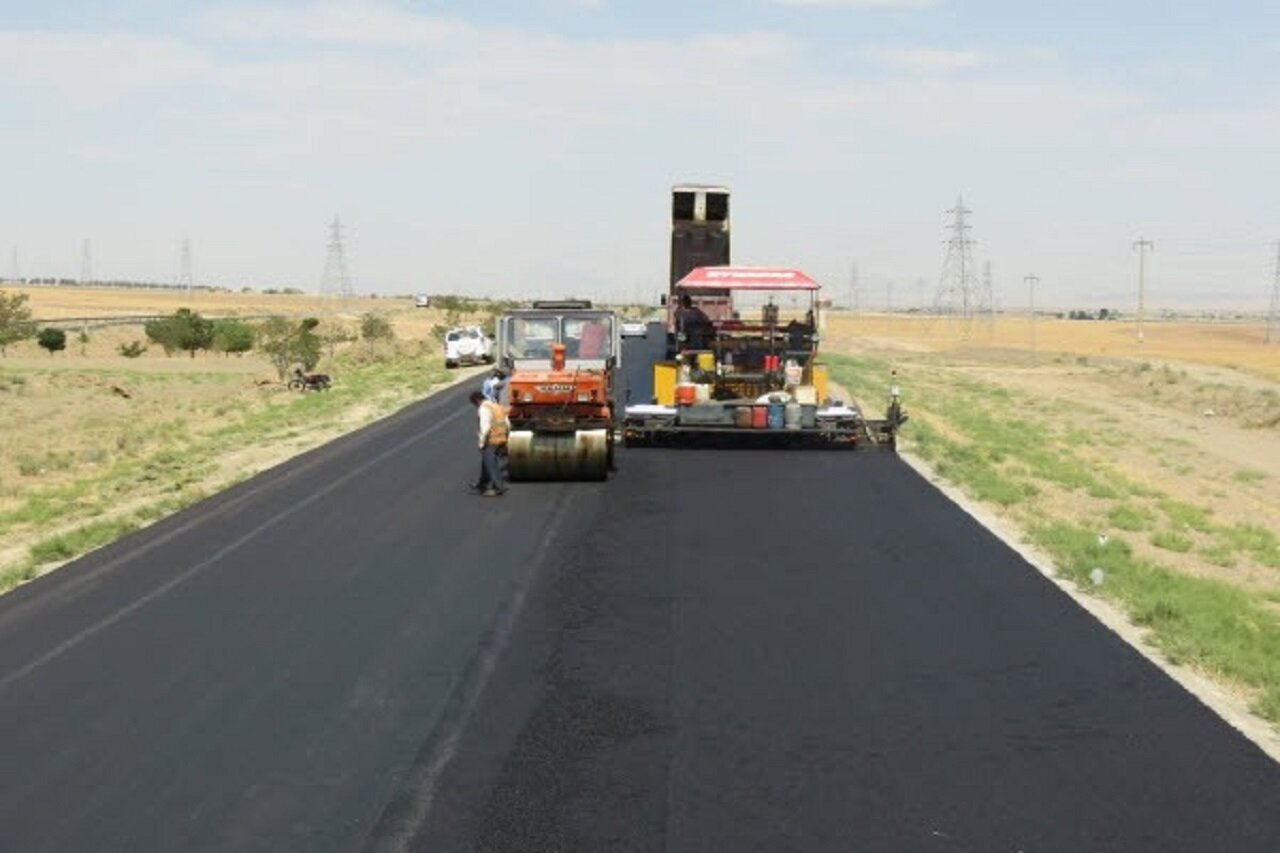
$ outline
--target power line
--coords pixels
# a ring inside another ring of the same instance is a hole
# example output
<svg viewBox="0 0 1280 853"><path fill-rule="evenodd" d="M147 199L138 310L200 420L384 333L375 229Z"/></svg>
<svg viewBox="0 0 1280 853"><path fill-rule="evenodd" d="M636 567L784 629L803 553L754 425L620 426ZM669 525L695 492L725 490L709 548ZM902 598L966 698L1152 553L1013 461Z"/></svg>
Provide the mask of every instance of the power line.
<svg viewBox="0 0 1280 853"><path fill-rule="evenodd" d="M1139 277L1137 325L1137 339L1140 345L1145 341L1144 329L1145 313L1145 263L1147 251L1154 251L1154 242L1142 238L1133 243L1133 248L1139 252Z"/></svg>

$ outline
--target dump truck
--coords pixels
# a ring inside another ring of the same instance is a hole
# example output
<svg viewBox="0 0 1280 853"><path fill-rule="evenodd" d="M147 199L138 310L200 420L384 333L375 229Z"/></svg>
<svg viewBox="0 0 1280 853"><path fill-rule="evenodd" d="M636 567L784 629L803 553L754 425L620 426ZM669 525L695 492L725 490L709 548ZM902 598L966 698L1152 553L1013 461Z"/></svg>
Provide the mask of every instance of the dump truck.
<svg viewBox="0 0 1280 853"><path fill-rule="evenodd" d="M684 442L697 438L757 438L773 444L895 448L897 430L905 421L896 381L890 388L886 416L869 420L853 402L832 399L828 370L819 357L821 321L820 285L804 271L788 267L730 266L729 192L725 187L684 183L672 188L671 281L664 303L667 311L667 359L653 364L653 400L626 406L621 423L628 445Z"/></svg>
<svg viewBox="0 0 1280 853"><path fill-rule="evenodd" d="M612 311L595 308L586 300L535 301L530 308L515 310L501 317L497 325L498 360L508 370L508 405L511 430L507 446L511 480L605 480L612 469L616 411L613 398L614 376L621 354L618 319Z"/></svg>

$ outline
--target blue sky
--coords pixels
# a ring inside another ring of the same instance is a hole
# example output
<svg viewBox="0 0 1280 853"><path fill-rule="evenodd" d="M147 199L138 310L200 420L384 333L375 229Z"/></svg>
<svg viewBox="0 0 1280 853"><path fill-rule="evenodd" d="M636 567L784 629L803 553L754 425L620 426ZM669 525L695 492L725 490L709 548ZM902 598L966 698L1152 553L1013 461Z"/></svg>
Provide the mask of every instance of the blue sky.
<svg viewBox="0 0 1280 853"><path fill-rule="evenodd" d="M190 238L199 281L227 285L317 287L324 266L326 223L337 213L349 225L348 258L359 291L651 297L665 285L667 187L681 181L724 182L734 190L735 261L800 265L843 294L854 261L871 306L894 281L899 306L937 290L945 212L961 193L972 211L978 262L991 262L1001 304L1022 305L1024 274L1041 276L1038 301L1063 306L1133 307L1136 237L1154 239L1149 301L1155 307L1266 306L1280 222L1280 0L1208 4L1137 2L1051 4L909 0L710 0L696 3L545 0L482 3L375 0L213 3L154 0L40 3L0 0L0 147L11 166L0 216L0 272L33 275L79 276L82 241L91 240L95 277L171 280L178 274L180 241Z"/></svg>

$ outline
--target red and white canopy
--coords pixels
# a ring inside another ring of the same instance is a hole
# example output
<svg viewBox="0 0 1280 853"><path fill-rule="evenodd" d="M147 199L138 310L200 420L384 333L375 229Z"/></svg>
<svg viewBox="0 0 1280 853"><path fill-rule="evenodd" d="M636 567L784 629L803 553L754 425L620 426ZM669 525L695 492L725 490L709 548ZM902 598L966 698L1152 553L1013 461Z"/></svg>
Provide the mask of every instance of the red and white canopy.
<svg viewBox="0 0 1280 853"><path fill-rule="evenodd" d="M676 284L677 289L688 291L729 290L813 291L820 289L820 285L801 270L789 268L763 267L707 266L695 268Z"/></svg>

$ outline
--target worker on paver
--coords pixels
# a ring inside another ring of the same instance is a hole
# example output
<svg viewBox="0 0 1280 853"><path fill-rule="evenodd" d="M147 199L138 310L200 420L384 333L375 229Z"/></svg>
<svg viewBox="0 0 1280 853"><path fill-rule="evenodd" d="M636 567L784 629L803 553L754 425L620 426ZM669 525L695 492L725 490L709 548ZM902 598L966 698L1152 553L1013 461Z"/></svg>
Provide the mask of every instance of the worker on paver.
<svg viewBox="0 0 1280 853"><path fill-rule="evenodd" d="M481 477L472 488L486 497L500 496L506 493L504 457L506 453L510 425L505 409L499 403L486 399L483 392L472 392L469 399L478 411L478 445L481 452Z"/></svg>
<svg viewBox="0 0 1280 853"><path fill-rule="evenodd" d="M690 349L701 349L705 348L713 331L713 327L711 321L702 309L694 305L688 293L680 295L680 307L675 311L676 330L685 337L686 347Z"/></svg>
<svg viewBox="0 0 1280 853"><path fill-rule="evenodd" d="M503 369L499 367L495 367L490 374L484 381L482 387L482 393L485 398L496 403L501 403L501 394L506 382L506 374Z"/></svg>

